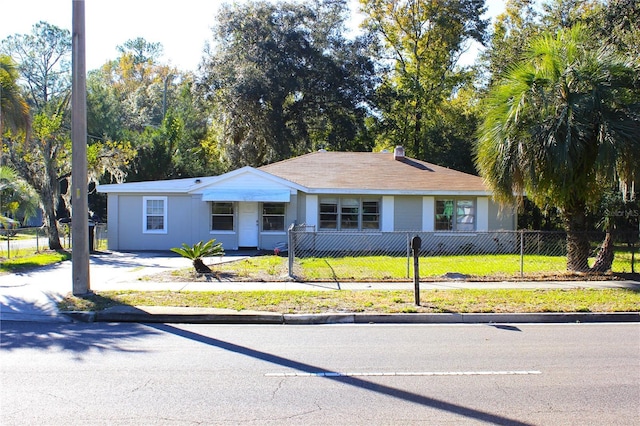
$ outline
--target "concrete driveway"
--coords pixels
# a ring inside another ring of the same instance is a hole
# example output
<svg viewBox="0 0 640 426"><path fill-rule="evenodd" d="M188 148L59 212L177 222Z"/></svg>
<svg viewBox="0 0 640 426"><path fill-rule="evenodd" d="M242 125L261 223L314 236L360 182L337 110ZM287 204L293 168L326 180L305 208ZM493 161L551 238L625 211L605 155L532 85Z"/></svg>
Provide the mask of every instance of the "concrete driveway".
<svg viewBox="0 0 640 426"><path fill-rule="evenodd" d="M24 273L0 275L0 320L47 321L68 321L67 317L58 314L55 304L72 291L72 262L62 262L58 264L40 268ZM122 287L124 283L135 283L140 277L176 268L190 267L191 261L168 252L138 252L134 253L116 252L96 253L90 256L90 287L95 290L113 287Z"/></svg>

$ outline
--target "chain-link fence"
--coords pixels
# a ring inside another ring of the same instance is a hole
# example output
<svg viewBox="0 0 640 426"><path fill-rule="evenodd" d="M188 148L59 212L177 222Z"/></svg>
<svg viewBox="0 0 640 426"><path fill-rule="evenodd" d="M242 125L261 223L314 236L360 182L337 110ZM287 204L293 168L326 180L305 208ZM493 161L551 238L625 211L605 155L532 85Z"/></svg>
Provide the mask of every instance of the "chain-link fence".
<svg viewBox="0 0 640 426"><path fill-rule="evenodd" d="M0 258L10 258L41 251L49 249L49 241L45 227L23 227L14 229L0 229ZM89 228L90 246L94 251L106 250L107 246L107 228L106 224L99 223ZM71 225L61 223L58 227L60 242L65 249L70 249L72 245L71 230Z"/></svg>
<svg viewBox="0 0 640 426"><path fill-rule="evenodd" d="M418 236L421 240L419 271L421 279L466 278L484 279L555 276L566 273L567 257L567 235L563 232L525 231L456 232L383 232L377 233L316 231L313 227L302 225L291 227L289 231L289 275L302 281L325 280L409 280L413 278L413 261L410 243L413 237ZM615 272L635 272L635 254L638 244L638 232L634 234L615 234L614 239L616 255L612 268ZM588 264L592 265L604 239L604 233L588 233L591 250Z"/></svg>

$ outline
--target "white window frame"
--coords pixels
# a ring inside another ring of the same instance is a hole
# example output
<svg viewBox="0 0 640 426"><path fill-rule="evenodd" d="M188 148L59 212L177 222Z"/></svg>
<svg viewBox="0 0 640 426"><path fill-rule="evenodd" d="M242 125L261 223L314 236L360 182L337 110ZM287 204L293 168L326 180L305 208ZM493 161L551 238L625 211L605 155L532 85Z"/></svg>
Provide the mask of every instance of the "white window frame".
<svg viewBox="0 0 640 426"><path fill-rule="evenodd" d="M238 207L236 202L217 201L211 201L210 204L210 221L209 223L210 233L221 234L232 234L236 232L236 228L238 223L237 216ZM233 225L231 230L213 229L213 216L228 217L232 217L232 225ZM223 204L231 204L232 210L231 214L222 214L214 213L214 206L216 203Z"/></svg>
<svg viewBox="0 0 640 426"><path fill-rule="evenodd" d="M383 225L382 220L382 209L383 204L382 199L374 197L343 196L329 197L318 197L318 229L323 231L368 232L380 232ZM372 216L377 214L378 222L378 228L363 228L363 216ZM321 227L322 221L321 219L322 215L333 215L336 217L336 226L328 228ZM358 214L357 227L343 228L344 216L350 216ZM376 202L378 207L377 213L364 213L364 202ZM336 209L335 213L322 212L321 204L331 204L335 205ZM346 210L350 208L357 208L357 212L351 213ZM349 205L349 201L357 200L357 207L353 204ZM333 204L332 201L336 202Z"/></svg>
<svg viewBox="0 0 640 426"><path fill-rule="evenodd" d="M478 216L478 207L476 198L472 197L439 197L435 199L434 206L434 232L473 232L477 230ZM437 209L438 203L442 201L453 201L453 210L451 220L452 229L437 229L436 223L438 214ZM472 204L473 216L472 229L459 229L458 224L458 202L468 202L469 200Z"/></svg>
<svg viewBox="0 0 640 426"><path fill-rule="evenodd" d="M286 223L287 203L283 202L262 202L260 206L260 215L261 219L260 223L261 227L261 232L268 233L281 233L285 232L287 227ZM282 217L282 229L265 229L265 219L269 217ZM273 213L265 214L265 205L270 205L282 205L283 210L282 214L275 214Z"/></svg>
<svg viewBox="0 0 640 426"><path fill-rule="evenodd" d="M143 233L148 234L166 234L168 231L168 197L164 196L143 196L142 221L142 228ZM149 229L147 219L148 221L149 216L162 216L163 220L163 229ZM161 201L163 209L162 215L158 214L149 214L148 209L148 201Z"/></svg>

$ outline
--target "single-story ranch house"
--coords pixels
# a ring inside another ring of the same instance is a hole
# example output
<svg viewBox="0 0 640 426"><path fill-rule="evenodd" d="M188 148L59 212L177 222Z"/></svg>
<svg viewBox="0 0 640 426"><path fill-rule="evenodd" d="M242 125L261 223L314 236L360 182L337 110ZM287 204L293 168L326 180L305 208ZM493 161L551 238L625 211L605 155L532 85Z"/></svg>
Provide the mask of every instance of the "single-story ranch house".
<svg viewBox="0 0 640 426"><path fill-rule="evenodd" d="M257 168L245 167L217 176L169 180L99 185L97 191L108 194L108 245L110 250L163 250L212 239L222 243L225 249L254 248L270 250L287 240L287 230L291 224L304 224L311 229L337 233L381 234L397 231L415 231L448 234L516 229L516 214L512 211L500 212L480 177L475 176L406 157L401 146L393 152L327 152L323 150Z"/></svg>

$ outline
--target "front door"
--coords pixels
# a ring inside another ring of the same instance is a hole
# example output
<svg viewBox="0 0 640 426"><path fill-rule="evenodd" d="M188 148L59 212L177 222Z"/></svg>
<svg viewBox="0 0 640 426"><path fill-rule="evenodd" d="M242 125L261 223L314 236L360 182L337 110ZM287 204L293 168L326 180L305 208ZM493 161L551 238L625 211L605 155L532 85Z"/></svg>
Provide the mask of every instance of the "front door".
<svg viewBox="0 0 640 426"><path fill-rule="evenodd" d="M239 202L239 222L238 245L240 247L258 247L259 222L259 217L258 202Z"/></svg>

